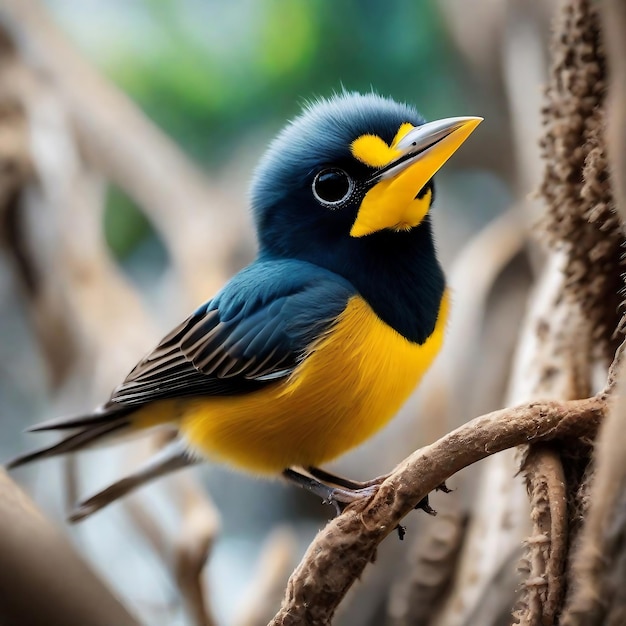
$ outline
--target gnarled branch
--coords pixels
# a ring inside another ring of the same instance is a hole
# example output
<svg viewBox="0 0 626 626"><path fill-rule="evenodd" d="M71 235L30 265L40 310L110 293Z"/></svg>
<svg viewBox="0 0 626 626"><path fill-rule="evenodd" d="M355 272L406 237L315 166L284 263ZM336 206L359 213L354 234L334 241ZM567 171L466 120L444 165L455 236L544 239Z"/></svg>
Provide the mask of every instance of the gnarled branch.
<svg viewBox="0 0 626 626"><path fill-rule="evenodd" d="M354 505L320 531L289 580L282 607L270 624L274 626L297 624L328 625L341 599L375 555L377 546L416 505L425 496L448 478L465 467L488 456L512 447L532 442L594 435L607 410L607 401L604 394L596 397L566 402L537 402L493 412L475 419L446 435L434 443L415 452L399 465L382 484L372 498Z"/></svg>

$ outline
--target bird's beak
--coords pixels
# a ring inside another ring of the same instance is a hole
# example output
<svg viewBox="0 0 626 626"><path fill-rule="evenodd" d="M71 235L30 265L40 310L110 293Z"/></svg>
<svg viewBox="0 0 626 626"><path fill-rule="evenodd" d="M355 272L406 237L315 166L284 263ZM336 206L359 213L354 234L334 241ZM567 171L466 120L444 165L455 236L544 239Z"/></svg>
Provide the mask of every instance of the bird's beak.
<svg viewBox="0 0 626 626"><path fill-rule="evenodd" d="M378 169L370 181L373 185L365 195L350 233L354 237L361 237L384 229L407 230L419 224L428 212L432 198L430 192L419 198L419 193L427 183L469 136L484 118L478 117L457 117L438 120L415 127L405 124L389 148L390 160Z"/></svg>

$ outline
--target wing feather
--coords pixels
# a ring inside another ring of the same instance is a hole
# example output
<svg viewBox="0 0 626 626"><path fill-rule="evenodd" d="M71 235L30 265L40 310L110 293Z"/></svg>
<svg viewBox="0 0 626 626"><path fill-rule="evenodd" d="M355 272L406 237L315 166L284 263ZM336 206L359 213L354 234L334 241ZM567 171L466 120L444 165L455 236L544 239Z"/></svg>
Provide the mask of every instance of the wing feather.
<svg viewBox="0 0 626 626"><path fill-rule="evenodd" d="M306 353L311 343L334 322L354 292L351 285L336 275L305 263L293 261L276 261L268 273L267 262L254 265L241 272L214 300L204 305L174 329L133 369L125 380L113 393L107 405L139 405L156 400L182 396L233 395L250 392L289 376Z"/></svg>

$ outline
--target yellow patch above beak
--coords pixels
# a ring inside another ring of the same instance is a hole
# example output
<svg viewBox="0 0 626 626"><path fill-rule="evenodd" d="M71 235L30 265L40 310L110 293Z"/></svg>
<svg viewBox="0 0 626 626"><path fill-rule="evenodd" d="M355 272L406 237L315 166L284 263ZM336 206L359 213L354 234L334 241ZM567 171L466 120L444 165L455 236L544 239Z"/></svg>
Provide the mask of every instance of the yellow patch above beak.
<svg viewBox="0 0 626 626"><path fill-rule="evenodd" d="M432 194L428 192L418 197L420 191L432 177L469 136L483 119L476 117L442 119L416 127L406 123L401 125L392 142L388 145L380 137L373 135L362 135L351 144L352 155L363 163L379 170L372 178L375 183L365 195L350 233L354 237L361 237L384 229L407 230L418 225L428 212L432 199Z"/></svg>
<svg viewBox="0 0 626 626"><path fill-rule="evenodd" d="M363 135L354 140L351 146L351 151L354 157L367 165L377 168L383 167L401 156L401 152L396 147L398 141L415 127L408 123L404 123L400 127L390 146L380 136L369 134Z"/></svg>

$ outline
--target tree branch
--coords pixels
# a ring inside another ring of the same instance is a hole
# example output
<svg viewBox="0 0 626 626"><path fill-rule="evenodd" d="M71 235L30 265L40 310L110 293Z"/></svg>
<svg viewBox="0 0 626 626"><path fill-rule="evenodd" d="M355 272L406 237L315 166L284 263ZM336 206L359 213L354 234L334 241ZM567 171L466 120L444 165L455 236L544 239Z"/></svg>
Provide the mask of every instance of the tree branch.
<svg viewBox="0 0 626 626"><path fill-rule="evenodd" d="M274 626L296 624L327 625L346 592L375 556L377 546L416 505L421 499L456 472L488 456L509 448L531 442L594 435L607 410L607 401L599 396L586 399L567 402L537 402L493 412L475 419L446 435L434 443L415 452L399 465L383 483L372 498L354 505L320 531L289 580L282 607L270 624Z"/></svg>
<svg viewBox="0 0 626 626"><path fill-rule="evenodd" d="M566 486L562 462L554 446L541 443L531 446L522 466L531 502L531 519L533 526L533 534L526 540L528 569L523 585L524 589L523 600L525 610L519 613L520 624L553 623L561 604L563 593L564 570L568 544L567 525L567 509Z"/></svg>
<svg viewBox="0 0 626 626"><path fill-rule="evenodd" d="M115 624L121 626L136 626L138 623L78 556L62 534L48 522L4 472L0 470L0 624L28 624L34 626L68 626L89 624L95 626Z"/></svg>

